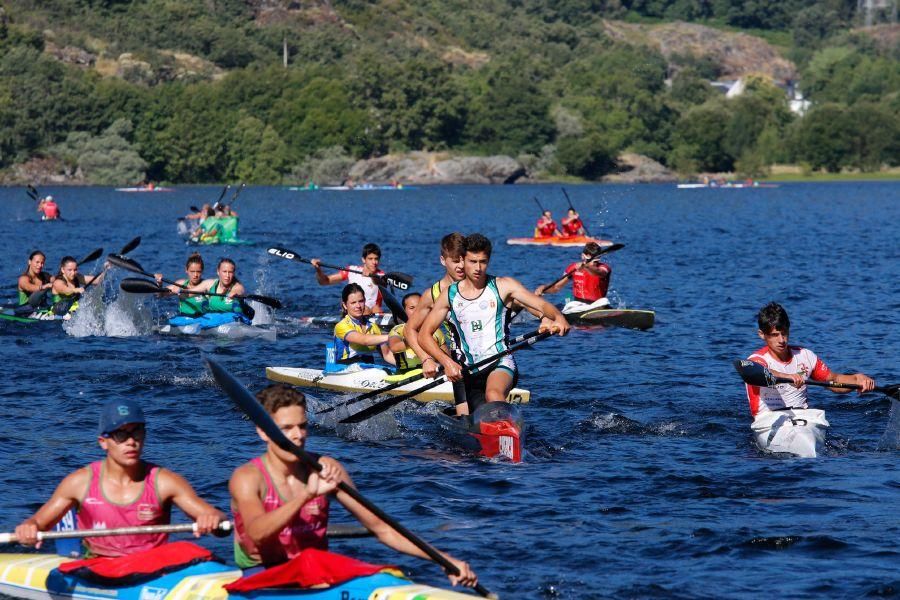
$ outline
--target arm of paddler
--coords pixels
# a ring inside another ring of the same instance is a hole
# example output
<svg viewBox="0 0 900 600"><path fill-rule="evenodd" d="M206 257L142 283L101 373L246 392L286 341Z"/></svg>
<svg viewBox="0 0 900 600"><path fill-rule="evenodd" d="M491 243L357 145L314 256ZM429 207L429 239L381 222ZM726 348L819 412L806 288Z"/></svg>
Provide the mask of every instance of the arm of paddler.
<svg viewBox="0 0 900 600"><path fill-rule="evenodd" d="M509 277L502 277L498 279L498 291L504 300L512 299L520 303L531 313L541 317L541 324L539 328L541 332L548 331L563 336L568 333L570 326L563 314L552 304L524 288L522 284L513 278Z"/></svg>
<svg viewBox="0 0 900 600"><path fill-rule="evenodd" d="M157 489L162 502L171 501L195 522L197 526L195 537L212 532L218 528L220 522L226 519L226 515L199 497L188 481L181 476L167 469L160 468L157 474Z"/></svg>
<svg viewBox="0 0 900 600"><path fill-rule="evenodd" d="M861 373L849 374L842 374L830 372L827 381L833 381L837 383L844 383L861 386L857 391L860 395L870 391L876 386L875 380ZM834 387L830 387L829 390L836 393L847 393L854 390L850 388Z"/></svg>
<svg viewBox="0 0 900 600"><path fill-rule="evenodd" d="M43 505L30 517L26 519L15 528L15 536L19 544L40 548L41 543L37 538L38 531L46 531L52 527L72 508L77 505L81 496L87 487L91 476L89 468L85 467L70 474L59 484L50 499Z"/></svg>
<svg viewBox="0 0 900 600"><path fill-rule="evenodd" d="M338 489L335 494L335 498L364 526L375 535L378 540L385 545L397 551L413 556L430 560L429 556L373 513L357 502L348 494ZM472 587L477 583L477 576L467 563L448 554L439 551L445 558L456 566L459 571L459 575L447 575L453 585L461 585ZM341 480L349 486L356 488L351 478L341 465Z"/></svg>
<svg viewBox="0 0 900 600"><path fill-rule="evenodd" d="M443 368L448 380L457 381L462 378L462 371L460 365L454 361L448 353L442 351L438 343L434 338L434 334L446 318L450 309L447 289L436 300L432 309L427 316L418 333L417 340L421 347L428 356L423 361L423 374L430 379L436 375L436 367L433 363L437 360ZM430 356L434 360L427 360Z"/></svg>
<svg viewBox="0 0 900 600"><path fill-rule="evenodd" d="M430 289L426 289L420 296L418 305L406 324L404 332L406 345L412 350L423 364L423 374L429 378L433 377L438 364L435 358L423 349L418 340L420 329L433 307L434 303L432 299ZM429 359L430 366L425 369L424 362Z"/></svg>
<svg viewBox="0 0 900 600"><path fill-rule="evenodd" d="M328 285L340 282L345 279L344 272L342 271L328 275L323 271L320 265L320 259L314 258L309 261L315 269L316 278L319 285Z"/></svg>

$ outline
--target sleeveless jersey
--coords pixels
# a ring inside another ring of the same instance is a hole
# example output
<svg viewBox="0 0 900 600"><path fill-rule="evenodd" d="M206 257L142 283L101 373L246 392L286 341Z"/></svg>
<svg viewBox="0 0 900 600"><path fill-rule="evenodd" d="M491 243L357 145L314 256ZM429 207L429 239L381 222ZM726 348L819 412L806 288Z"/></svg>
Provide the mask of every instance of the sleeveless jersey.
<svg viewBox="0 0 900 600"><path fill-rule="evenodd" d="M350 271L342 271L342 278L350 283L355 283L361 286L364 291L365 297L365 306L372 311L378 313L383 312L382 307L382 297L381 292L377 285L371 277L362 275L358 273ZM378 271L377 274L383 275L383 271ZM361 269L362 267L353 266L350 268L357 268Z"/></svg>
<svg viewBox="0 0 900 600"><path fill-rule="evenodd" d="M248 568L262 564L269 566L285 562L299 554L303 549L312 548L327 551L328 543L326 536L329 511L329 500L327 496L319 496L303 505L301 509L278 534L277 540L271 538L265 546L257 548L247 534L242 517L232 503L232 510L234 514L235 536L234 540L235 560L239 567ZM284 505L285 501L274 484L264 462L260 456L249 461L264 476L265 486L263 506L266 513L271 512Z"/></svg>
<svg viewBox="0 0 900 600"><path fill-rule="evenodd" d="M228 313L232 312L240 314L243 314L243 310L239 301L232 298L216 296L209 296L207 302L208 312ZM227 291L222 292L218 292L219 281L218 277L210 288L210 293L227 293Z"/></svg>
<svg viewBox="0 0 900 600"><path fill-rule="evenodd" d="M446 343L448 344L450 350L455 350L455 341L449 322L446 320L442 322L439 330L442 334ZM441 294L440 284L442 280L437 280L431 287L430 293L432 300L432 306L434 305Z"/></svg>
<svg viewBox="0 0 900 600"><path fill-rule="evenodd" d="M448 297L450 308L448 319L455 330L457 341L456 347L463 355L466 365L471 365L489 356L505 350L507 346L506 340L508 331L507 311L500 296L495 276L488 276L486 286L477 298L467 300L459 290L459 282L452 283L448 289Z"/></svg>
<svg viewBox="0 0 900 600"><path fill-rule="evenodd" d="M562 223L562 228L564 236L574 236L579 235L580 231L583 226L583 224L580 218L574 218L565 222L565 219Z"/></svg>
<svg viewBox="0 0 900 600"><path fill-rule="evenodd" d="M184 316L195 317L204 314L204 296L200 295L189 295L185 296L179 296L179 302L178 306L179 314ZM187 280L180 286L183 289L190 287Z"/></svg>
<svg viewBox="0 0 900 600"><path fill-rule="evenodd" d="M403 353L393 353L397 360L397 368L401 371L407 371L421 367L422 363L416 354L408 345L406 349ZM405 329L406 323L402 323L393 327L389 333L389 337L398 337L405 341ZM446 341L442 330L439 329L434 332L433 337L439 346L443 346Z"/></svg>
<svg viewBox="0 0 900 600"><path fill-rule="evenodd" d="M70 298L80 296L80 294L75 292L68 294L59 294L54 292L52 295L52 303L55 304L63 300L66 300ZM75 280L75 287L81 287L83 288L86 284L86 280L84 276L78 273Z"/></svg>
<svg viewBox="0 0 900 600"><path fill-rule="evenodd" d="M606 279L602 278L592 273L585 269L579 269L581 263L572 263L566 269L565 273L572 273L573 297L577 300L590 304L601 298L606 297L608 290L611 272L611 267L602 262L600 267L606 274Z"/></svg>
<svg viewBox="0 0 900 600"><path fill-rule="evenodd" d="M123 527L170 524L170 505L161 503L157 489L159 467L145 462L146 475L141 493L134 501L124 504L117 504L107 499L102 489L103 461L97 461L89 465L91 476L87 491L78 508L77 519L78 529L109 529ZM84 538L83 542L90 555L111 557L129 555L163 545L168 541L168 535L163 533Z"/></svg>
<svg viewBox="0 0 900 600"><path fill-rule="evenodd" d="M769 347L764 347L751 355L750 360L776 371L788 374L802 373L805 378L821 381L827 380L830 374L829 368L810 350L800 347L790 346L791 360L786 363L782 362L770 352ZM788 408L807 408L807 385L797 388L790 384L779 384L774 387L761 387L746 385L746 389L751 413L755 418L759 413Z"/></svg>
<svg viewBox="0 0 900 600"><path fill-rule="evenodd" d="M19 287L18 290L18 304L21 306L27 304L30 297L31 293L25 291ZM51 278L49 274L50 273L42 272L38 274L38 278L42 285L49 283Z"/></svg>
<svg viewBox="0 0 900 600"><path fill-rule="evenodd" d="M378 346L370 346L348 342L345 337L353 331L368 335L379 335L383 333L378 325L365 316L362 321L358 321L347 314L334 328L334 336L335 358L338 362L345 362L356 357L371 356Z"/></svg>

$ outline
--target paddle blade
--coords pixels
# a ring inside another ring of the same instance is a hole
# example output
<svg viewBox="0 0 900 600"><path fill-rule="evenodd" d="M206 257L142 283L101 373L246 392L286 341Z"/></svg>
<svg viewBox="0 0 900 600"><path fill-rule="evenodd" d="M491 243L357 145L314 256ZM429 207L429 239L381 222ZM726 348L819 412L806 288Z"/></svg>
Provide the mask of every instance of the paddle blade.
<svg viewBox="0 0 900 600"><path fill-rule="evenodd" d="M27 187L27 191L26 193L35 200L38 200L39 196L38 190L32 185L29 184Z"/></svg>
<svg viewBox="0 0 900 600"><path fill-rule="evenodd" d="M103 248L98 248L93 251L80 260L78 263L79 266L86 263L95 261L101 256L103 252Z"/></svg>
<svg viewBox="0 0 900 600"><path fill-rule="evenodd" d="M404 273L396 272L390 272L385 274L384 279L388 285L404 292L408 291L413 281L413 277Z"/></svg>
<svg viewBox="0 0 900 600"><path fill-rule="evenodd" d="M141 241L141 237L137 236L129 242L121 249L119 254L123 255L127 254L135 249L140 245Z"/></svg>
<svg viewBox="0 0 900 600"><path fill-rule="evenodd" d="M140 274L146 274L139 264L132 260L125 257L114 254L109 254L107 259L111 265Z"/></svg>
<svg viewBox="0 0 900 600"><path fill-rule="evenodd" d="M271 247L267 249L267 253L271 255L277 256L288 260L292 260L300 262L306 262L300 255L290 250L284 248L276 247Z"/></svg>
<svg viewBox="0 0 900 600"><path fill-rule="evenodd" d="M216 201L214 202L213 207L213 208L217 208L221 201L224 197L230 188L230 184L226 184L220 194Z"/></svg>
<svg viewBox="0 0 900 600"><path fill-rule="evenodd" d="M750 360L740 359L733 362L735 368L745 383L749 385L760 387L774 387L778 382L777 380L767 368Z"/></svg>
<svg viewBox="0 0 900 600"><path fill-rule="evenodd" d="M197 207L192 205L188 208L194 213L200 212L200 209Z"/></svg>
<svg viewBox="0 0 900 600"><path fill-rule="evenodd" d="M621 243L615 243L610 246L603 248L593 256L599 256L604 254L608 254L619 250L625 247L625 245Z"/></svg>
<svg viewBox="0 0 900 600"><path fill-rule="evenodd" d="M131 293L159 293L165 290L157 285L155 281L137 278L125 278L120 283L120 288L124 291Z"/></svg>
<svg viewBox="0 0 900 600"><path fill-rule="evenodd" d="M258 295L251 295L253 294L243 296L245 299L255 301L275 309L279 309L283 306L281 302L277 299L270 297Z"/></svg>

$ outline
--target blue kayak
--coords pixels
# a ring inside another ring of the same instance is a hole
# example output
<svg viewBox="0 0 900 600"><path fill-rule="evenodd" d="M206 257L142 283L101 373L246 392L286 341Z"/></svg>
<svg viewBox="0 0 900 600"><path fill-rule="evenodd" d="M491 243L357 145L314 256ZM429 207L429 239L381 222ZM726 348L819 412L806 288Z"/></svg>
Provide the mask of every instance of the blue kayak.
<svg viewBox="0 0 900 600"><path fill-rule="evenodd" d="M160 333L169 334L198 335L208 335L232 339L249 338L262 338L272 341L276 340L276 329L268 327L253 326L247 316L237 313L207 313L197 317L178 316L170 318L165 326L160 328Z"/></svg>

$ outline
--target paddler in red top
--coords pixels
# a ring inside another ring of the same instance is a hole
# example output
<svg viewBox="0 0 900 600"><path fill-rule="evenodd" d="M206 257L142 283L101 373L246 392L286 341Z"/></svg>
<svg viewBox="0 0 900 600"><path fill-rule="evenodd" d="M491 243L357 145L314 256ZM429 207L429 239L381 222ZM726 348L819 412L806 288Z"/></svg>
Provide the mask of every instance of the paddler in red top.
<svg viewBox="0 0 900 600"><path fill-rule="evenodd" d="M268 438L262 430L257 429L258 434L267 444L266 453L235 469L229 482L235 529L235 563L242 568L269 567L288 561L306 548L327 549L326 533L331 495L339 502L384 544L393 549L416 557L429 558L424 553L371 512L337 487L339 482L353 483L343 466L332 457L316 456L323 468L320 473L308 470L297 456L280 448ZM257 399L288 439L303 449L309 432L305 395L284 384L272 384L258 393ZM478 579L467 563L444 554L459 570L460 576L448 576L453 584L474 586Z"/></svg>
<svg viewBox="0 0 900 600"><path fill-rule="evenodd" d="M570 264L564 272L569 276L562 279L550 288L539 287L534 291L538 295L550 294L560 291L566 284L569 278L573 281L573 300L564 306L562 313L578 312L609 305L609 301L606 297L609 287L612 269L597 256L600 251L599 245L594 242L589 242L584 246L581 257L583 261Z"/></svg>
<svg viewBox="0 0 900 600"><path fill-rule="evenodd" d="M140 406L132 400L116 400L104 405L100 417L98 443L106 452L106 457L74 472L64 478L48 501L33 515L16 527L15 534L18 543L38 546L37 533L51 528L73 507L78 507L77 520L79 529L99 529L168 524L173 503L197 522L196 536L214 531L226 516L198 497L188 482L178 474L140 459L146 434L144 414ZM117 557L136 553L166 544L168 534L141 534L136 535L84 538L86 553L90 556Z"/></svg>
<svg viewBox="0 0 900 600"><path fill-rule="evenodd" d="M42 213L42 220L55 220L61 218L59 207L50 194L38 202L37 211Z"/></svg>
<svg viewBox="0 0 900 600"><path fill-rule="evenodd" d="M559 237L561 233L557 230L557 226L552 216L551 211L545 210L537 221L535 229L535 237Z"/></svg>
<svg viewBox="0 0 900 600"><path fill-rule="evenodd" d="M582 236L586 235L585 229L578 213L574 208L569 208L566 216L561 221L563 233L563 236L569 237L576 236Z"/></svg>

